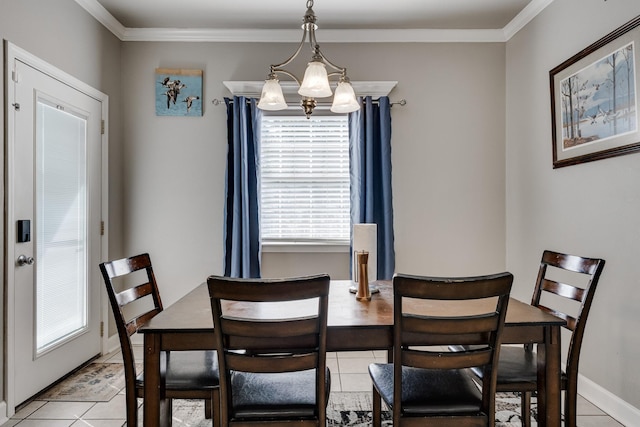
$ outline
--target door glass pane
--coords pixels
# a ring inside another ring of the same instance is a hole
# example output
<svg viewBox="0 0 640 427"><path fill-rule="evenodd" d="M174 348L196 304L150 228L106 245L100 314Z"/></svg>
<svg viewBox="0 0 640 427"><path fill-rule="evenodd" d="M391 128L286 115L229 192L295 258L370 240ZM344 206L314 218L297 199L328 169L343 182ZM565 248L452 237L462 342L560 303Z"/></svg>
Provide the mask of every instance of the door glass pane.
<svg viewBox="0 0 640 427"><path fill-rule="evenodd" d="M36 305L36 343L37 353L42 353L87 329L87 233L86 202L87 196L86 157L86 138L87 124L85 118L66 112L60 107L39 99L37 105L36 130L36 228L35 233L37 250Z"/></svg>

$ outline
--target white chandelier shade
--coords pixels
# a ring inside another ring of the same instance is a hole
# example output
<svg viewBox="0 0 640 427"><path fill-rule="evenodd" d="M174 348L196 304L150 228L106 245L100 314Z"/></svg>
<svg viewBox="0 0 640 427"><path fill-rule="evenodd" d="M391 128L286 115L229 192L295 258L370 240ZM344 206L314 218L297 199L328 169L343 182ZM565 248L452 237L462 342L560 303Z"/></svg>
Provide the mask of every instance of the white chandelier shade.
<svg viewBox="0 0 640 427"><path fill-rule="evenodd" d="M335 113L350 113L360 109L360 105L357 100L354 90L350 83L346 82L339 82L334 95L334 99L330 110Z"/></svg>
<svg viewBox="0 0 640 427"><path fill-rule="evenodd" d="M261 109L268 111L279 111L287 108L287 104L284 97L282 89L277 79L271 79L265 81L260 99L257 106Z"/></svg>
<svg viewBox="0 0 640 427"><path fill-rule="evenodd" d="M298 93L303 96L317 98L331 97L332 93L329 83L326 67L322 62L317 61L313 61L308 64L305 72L303 80Z"/></svg>

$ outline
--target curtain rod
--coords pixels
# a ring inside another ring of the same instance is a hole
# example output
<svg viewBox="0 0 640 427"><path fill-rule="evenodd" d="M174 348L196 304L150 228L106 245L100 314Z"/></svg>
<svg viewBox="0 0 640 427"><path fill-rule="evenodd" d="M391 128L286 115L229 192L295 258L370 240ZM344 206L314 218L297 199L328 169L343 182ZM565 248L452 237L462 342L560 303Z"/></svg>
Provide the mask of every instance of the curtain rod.
<svg viewBox="0 0 640 427"><path fill-rule="evenodd" d="M390 106L397 105L404 106L408 103L405 99L401 99L401 100L393 102L390 103ZM212 100L212 104L218 106L216 105L220 105L224 102L216 98ZM317 106L320 107L330 107L331 103L318 103ZM374 100L373 102L378 104L378 100ZM229 102L233 103L233 99ZM300 106L295 106L296 109ZM249 103L249 101L246 102ZM291 108L293 107L288 107Z"/></svg>

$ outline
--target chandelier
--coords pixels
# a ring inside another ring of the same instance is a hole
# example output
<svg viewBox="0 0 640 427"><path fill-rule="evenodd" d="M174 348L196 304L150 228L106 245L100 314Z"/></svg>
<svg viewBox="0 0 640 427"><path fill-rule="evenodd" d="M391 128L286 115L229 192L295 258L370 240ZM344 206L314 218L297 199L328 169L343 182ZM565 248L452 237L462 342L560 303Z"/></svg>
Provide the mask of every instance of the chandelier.
<svg viewBox="0 0 640 427"><path fill-rule="evenodd" d="M331 109L335 113L349 113L360 109L353 89L346 74L346 68L335 65L323 55L316 40L315 32L317 28L315 14L313 10L313 0L307 0L307 10L303 18L303 36L298 48L290 58L279 64L271 65L268 77L264 84L258 105L260 109L271 111L282 110L288 108L278 78L279 74L288 76L294 80L299 86L298 94L302 96L301 105L307 118L309 118L317 104L316 98L324 98L332 95L329 81L330 77L339 77ZM312 51L311 60L308 64L302 81L291 72L283 68L292 62L302 50L307 39ZM334 71L327 72L327 65Z"/></svg>

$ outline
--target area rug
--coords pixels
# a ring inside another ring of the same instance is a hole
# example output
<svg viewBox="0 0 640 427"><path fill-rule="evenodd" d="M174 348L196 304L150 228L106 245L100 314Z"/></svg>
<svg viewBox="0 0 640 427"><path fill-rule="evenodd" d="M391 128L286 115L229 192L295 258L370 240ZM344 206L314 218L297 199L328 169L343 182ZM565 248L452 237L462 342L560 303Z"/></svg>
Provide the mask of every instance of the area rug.
<svg viewBox="0 0 640 427"><path fill-rule="evenodd" d="M91 363L71 375L67 378L41 394L36 399L58 401L83 401L106 402L116 395L124 386L124 372L120 363ZM331 392L327 412L327 423L329 427L359 427L370 426L372 422L372 399L371 392ZM204 403L200 400L174 400L173 407L173 426L188 427L200 427L211 426L211 420L204 419ZM496 399L496 427L512 427L521 426L520 417L520 396L515 393L498 393ZM392 426L390 411L383 410L383 426ZM537 407L534 396L532 402L532 425L536 426Z"/></svg>
<svg viewBox="0 0 640 427"><path fill-rule="evenodd" d="M371 414L372 400L371 393L359 392L331 392L329 403L327 410L328 426L342 426L359 427L370 426L372 422L372 412ZM512 393L498 393L496 400L496 426L503 427L521 426L520 409L520 398L518 394ZM382 426L392 426L390 411L383 410L382 415ZM535 416L537 415L536 409L535 398L532 398L532 426L536 426Z"/></svg>
<svg viewBox="0 0 640 427"><path fill-rule="evenodd" d="M372 398L370 392L331 392L327 412L327 426L332 427L367 427L372 425ZM202 401L188 400L175 400L173 404L173 425L181 427L207 427L212 426L212 422L203 418L204 408ZM518 394L512 393L498 393L496 405L496 427L520 427L520 398ZM389 427L393 425L389 411L382 410L382 425ZM538 426L534 418L537 414L536 409L535 398L532 398L532 426Z"/></svg>
<svg viewBox="0 0 640 427"><path fill-rule="evenodd" d="M112 398L125 386L124 371L121 364L117 363L90 363L55 385L41 394L37 399L57 401L89 401L104 402L108 401Z"/></svg>

